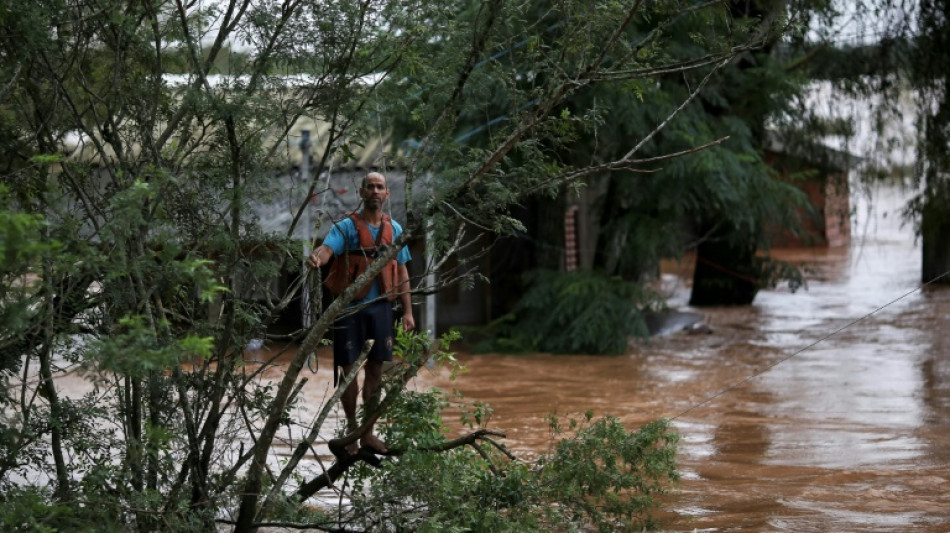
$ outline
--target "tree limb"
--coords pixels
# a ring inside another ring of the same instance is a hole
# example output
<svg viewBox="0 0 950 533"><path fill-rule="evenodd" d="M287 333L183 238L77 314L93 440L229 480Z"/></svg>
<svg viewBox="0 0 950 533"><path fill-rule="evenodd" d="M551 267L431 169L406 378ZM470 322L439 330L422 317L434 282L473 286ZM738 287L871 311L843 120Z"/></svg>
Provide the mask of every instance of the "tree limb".
<svg viewBox="0 0 950 533"><path fill-rule="evenodd" d="M409 450L403 449L391 449L384 453L377 454L364 447L357 454L340 457L324 474L302 484L294 495L301 502L312 496L321 490L333 485L348 469L359 461L363 461L375 466L380 464L378 455L390 457L400 456ZM471 433L436 445L416 448L417 451L439 453L446 452L467 445L476 446L479 441L486 441L502 451L510 458L515 459L504 447L489 437L493 436L505 438L505 434L495 430L481 429ZM485 458L484 449L478 451Z"/></svg>

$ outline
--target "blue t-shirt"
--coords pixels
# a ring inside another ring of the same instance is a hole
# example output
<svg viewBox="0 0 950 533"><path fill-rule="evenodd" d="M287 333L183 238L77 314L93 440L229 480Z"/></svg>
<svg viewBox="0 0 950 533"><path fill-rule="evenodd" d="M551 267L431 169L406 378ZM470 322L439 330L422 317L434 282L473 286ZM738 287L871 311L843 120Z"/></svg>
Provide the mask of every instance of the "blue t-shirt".
<svg viewBox="0 0 950 533"><path fill-rule="evenodd" d="M322 243L332 249L335 256L344 253L348 242L351 248L358 246L359 238L357 229L351 218L347 217L333 225ZM381 293L378 282L374 280L371 289L365 298L350 303L352 305L362 304L379 298ZM411 260L411 256L407 247L403 246L396 255L396 262L401 265ZM393 241L395 242L402 232L402 227L396 221L391 220L393 231ZM374 241L377 239L380 227L367 224Z"/></svg>

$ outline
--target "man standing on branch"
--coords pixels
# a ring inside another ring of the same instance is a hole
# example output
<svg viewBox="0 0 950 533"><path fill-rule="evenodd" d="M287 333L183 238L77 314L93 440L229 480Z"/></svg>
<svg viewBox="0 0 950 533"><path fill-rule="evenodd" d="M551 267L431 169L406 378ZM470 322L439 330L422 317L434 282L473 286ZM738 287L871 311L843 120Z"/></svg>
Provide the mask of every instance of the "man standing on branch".
<svg viewBox="0 0 950 533"><path fill-rule="evenodd" d="M394 324L392 302L399 296L404 312L402 326L407 331L415 328L410 295L409 275L405 264L411 259L408 249L403 246L394 260L386 264L378 276L361 288L345 313L334 324L334 372L341 366L345 376L351 371L367 339L375 340L366 362L363 387L363 399L367 412L377 403L382 377L383 363L393 359ZM308 261L311 268L318 268L337 256L325 283L332 294L338 295L362 273L388 245L392 245L402 232L402 227L381 210L389 195L385 176L371 171L363 180L359 192L363 205L363 209L334 224L321 246L311 253ZM341 398L349 432L357 427L356 410L358 394L357 380L353 380ZM374 434L372 425L361 438L359 444L379 453L388 452L386 445ZM346 449L351 454L358 450L355 442Z"/></svg>

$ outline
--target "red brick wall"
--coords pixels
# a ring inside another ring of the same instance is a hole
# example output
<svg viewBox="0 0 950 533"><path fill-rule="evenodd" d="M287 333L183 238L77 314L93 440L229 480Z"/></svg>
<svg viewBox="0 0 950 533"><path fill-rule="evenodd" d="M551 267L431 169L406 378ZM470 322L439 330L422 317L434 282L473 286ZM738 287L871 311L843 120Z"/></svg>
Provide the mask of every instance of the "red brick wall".
<svg viewBox="0 0 950 533"><path fill-rule="evenodd" d="M828 175L825 185L825 202L824 206L825 228L825 238L827 246L834 247L850 244L851 232L851 219L850 196L847 173L840 172Z"/></svg>
<svg viewBox="0 0 950 533"><path fill-rule="evenodd" d="M796 235L785 228L774 228L772 246L777 247L833 247L845 245L850 242L850 194L846 172L828 172L816 171L812 177L804 180L796 180L792 183L806 194L811 209L800 209L799 214L802 221L802 235ZM783 179L789 180L787 166L792 163L801 172L803 164L780 154L768 153L765 159L781 173Z"/></svg>

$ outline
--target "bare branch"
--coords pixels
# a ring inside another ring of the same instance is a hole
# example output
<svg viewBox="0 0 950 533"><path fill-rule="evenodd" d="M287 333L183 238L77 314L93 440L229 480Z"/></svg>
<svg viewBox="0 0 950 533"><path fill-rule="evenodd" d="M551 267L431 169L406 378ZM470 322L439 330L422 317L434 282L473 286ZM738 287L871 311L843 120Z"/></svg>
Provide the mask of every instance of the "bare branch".
<svg viewBox="0 0 950 533"><path fill-rule="evenodd" d="M680 105L659 125L655 128L621 159L626 160L630 160L635 153L647 142L655 136L660 131L683 109L695 99L715 73L731 61L731 56L716 65L703 79L700 83Z"/></svg>
<svg viewBox="0 0 950 533"><path fill-rule="evenodd" d="M275 481L269 496L262 505L260 515L265 516L273 501L274 496L279 493L289 477L315 441L332 407L337 403L344 392L357 377L367 358L375 341L369 338L365 343L360 355L349 372L338 385L335 392L325 404L312 424L308 433L297 446L290 458ZM356 430L340 439L333 439L328 443L335 456L340 457L339 451L346 455L345 447L364 434L369 426L365 424L362 431Z"/></svg>
<svg viewBox="0 0 950 533"><path fill-rule="evenodd" d="M719 145L730 139L730 136L725 136L708 143L698 146L693 147L680 151L649 158L641 159L631 159L626 162L629 164L639 164L652 163L669 160L708 149L709 148Z"/></svg>
<svg viewBox="0 0 950 533"><path fill-rule="evenodd" d="M719 54L710 54L703 57L653 68L622 70L612 70L596 73L591 76L598 81L612 81L648 78L680 73L696 69L730 59L740 53L758 48L752 45L748 46L735 47L728 52Z"/></svg>
<svg viewBox="0 0 950 533"><path fill-rule="evenodd" d="M373 465L379 465L378 455L394 457L404 454L408 450L400 449L391 449L387 452L382 454L375 454L364 447L357 454L340 457L323 475L301 484L295 496L299 501L303 501L312 496L321 490L330 486L344 474L348 468L360 461ZM481 429L474 432L434 446L416 448L419 451L441 453L467 445L477 447L478 442L484 440L504 452L509 458L514 459L513 455L489 437L493 436L505 438L505 434L494 430Z"/></svg>
<svg viewBox="0 0 950 533"><path fill-rule="evenodd" d="M450 114L455 112L455 107L462 96L462 92L478 62L479 58L486 48L487 42L502 3L501 0L492 0L491 4L480 6L489 10L488 18L482 28L482 32L473 34L473 40L466 63L457 78L456 86L448 101L442 104L443 111L429 130L429 134L423 138L418 149L408 165L410 169L415 168L420 157L427 152L430 144L441 129Z"/></svg>

